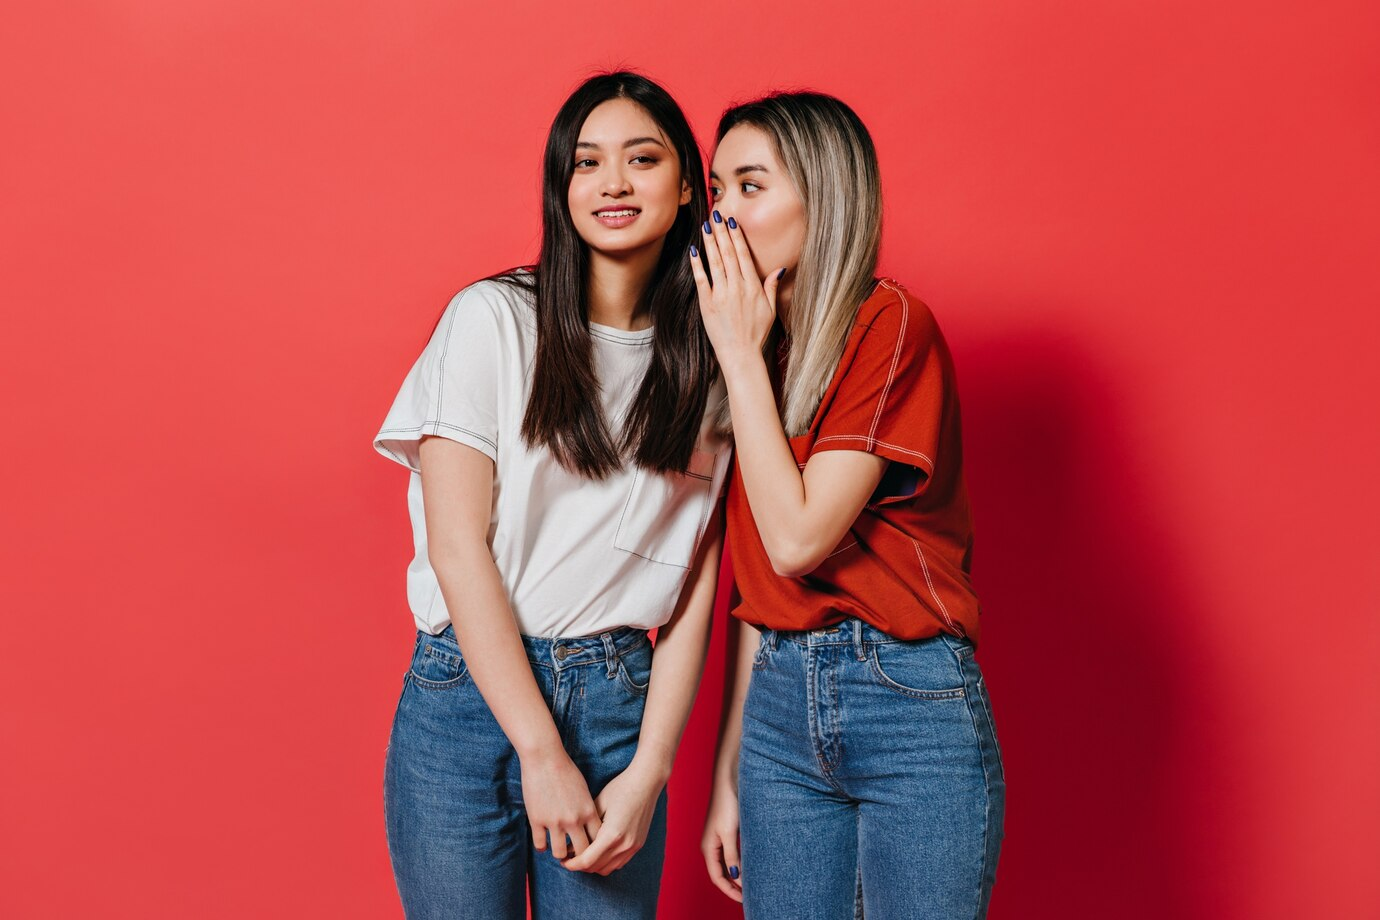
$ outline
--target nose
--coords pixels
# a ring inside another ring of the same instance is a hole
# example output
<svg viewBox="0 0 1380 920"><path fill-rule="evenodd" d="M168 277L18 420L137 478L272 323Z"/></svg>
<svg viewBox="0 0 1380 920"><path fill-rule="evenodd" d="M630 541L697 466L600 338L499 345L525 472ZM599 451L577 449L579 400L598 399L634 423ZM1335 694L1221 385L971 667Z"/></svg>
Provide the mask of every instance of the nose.
<svg viewBox="0 0 1380 920"><path fill-rule="evenodd" d="M618 164L610 164L604 171L601 184L601 193L607 196L617 198L628 194L632 191L631 184L624 172Z"/></svg>

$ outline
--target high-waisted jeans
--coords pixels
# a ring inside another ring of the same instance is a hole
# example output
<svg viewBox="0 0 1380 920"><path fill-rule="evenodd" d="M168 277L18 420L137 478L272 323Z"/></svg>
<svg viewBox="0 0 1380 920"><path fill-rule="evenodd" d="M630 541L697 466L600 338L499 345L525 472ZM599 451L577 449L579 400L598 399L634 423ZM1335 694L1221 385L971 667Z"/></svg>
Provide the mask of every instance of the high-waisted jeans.
<svg viewBox="0 0 1380 920"><path fill-rule="evenodd" d="M869 920L970 920L985 917L1003 834L1005 780L987 692L970 642L947 635L902 642L854 618L831 628L806 632L764 631L756 656L744 712L739 778L742 878L746 920L777 918L839 920L861 916Z"/></svg>
<svg viewBox="0 0 1380 920"><path fill-rule="evenodd" d="M607 876L567 870L549 851L535 851L524 807L518 756L470 677L451 628L436 636L419 632L390 735L385 766L384 799L389 853L405 913L409 920L522 920L529 884L533 920L556 917L653 918L655 914L665 846L666 792L659 799L646 843L627 865ZM529 662L570 756L594 795L631 763L638 739L651 665L652 650L645 632L626 627L596 636L566 639L523 637Z"/></svg>

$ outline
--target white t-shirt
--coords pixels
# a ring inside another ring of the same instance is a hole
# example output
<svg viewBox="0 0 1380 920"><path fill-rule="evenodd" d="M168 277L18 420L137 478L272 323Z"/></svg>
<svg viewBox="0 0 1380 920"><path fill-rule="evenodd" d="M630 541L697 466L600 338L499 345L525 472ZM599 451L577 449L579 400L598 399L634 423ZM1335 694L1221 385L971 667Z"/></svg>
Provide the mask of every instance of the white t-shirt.
<svg viewBox="0 0 1380 920"><path fill-rule="evenodd" d="M434 635L445 629L450 617L428 558L418 450L423 435L442 436L470 446L495 460L494 494L488 540L521 634L542 637L582 637L626 625L650 630L669 620L728 470L731 443L714 434L706 416L688 473L668 475L645 471L633 464L598 481L564 470L544 446L529 450L520 430L531 389L536 333L533 295L498 281L480 281L453 297L424 351L409 372L373 444L379 452L411 469L408 500L416 554L408 569L407 596L418 628ZM651 361L654 329L631 332L591 323L589 327L604 416L615 438ZM724 393L720 382L709 399L715 405Z"/></svg>

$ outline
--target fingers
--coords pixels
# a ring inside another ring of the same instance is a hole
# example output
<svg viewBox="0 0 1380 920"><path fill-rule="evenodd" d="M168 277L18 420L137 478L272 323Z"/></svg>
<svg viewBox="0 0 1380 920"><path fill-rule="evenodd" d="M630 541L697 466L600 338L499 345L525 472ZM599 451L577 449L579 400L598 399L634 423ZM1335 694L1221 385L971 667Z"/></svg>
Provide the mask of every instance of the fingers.
<svg viewBox="0 0 1380 920"><path fill-rule="evenodd" d="M712 305L712 287L699 254L699 249L692 245L690 249L690 257L693 275L698 293L701 310Z"/></svg>
<svg viewBox="0 0 1380 920"><path fill-rule="evenodd" d="M571 842L571 846L567 853L571 857L577 857L591 846L591 841L583 826L571 826L566 830L566 834L569 838Z"/></svg>
<svg viewBox="0 0 1380 920"><path fill-rule="evenodd" d="M577 856L562 863L565 868L572 871L590 871L604 859L606 853L610 847L610 842L596 836L584 851Z"/></svg>
<svg viewBox="0 0 1380 920"><path fill-rule="evenodd" d="M726 233L732 246L743 283L748 284L760 283L757 274L750 247L742 230L733 217L729 217L725 223Z"/></svg>
<svg viewBox="0 0 1380 920"><path fill-rule="evenodd" d="M569 854L566 839L566 835L558 828L553 827L547 829L549 833L551 853L557 860L565 860Z"/></svg>
<svg viewBox="0 0 1380 920"><path fill-rule="evenodd" d="M724 289L728 283L721 248L719 244L719 232L716 228L715 222L711 219L703 224L702 228L705 253L709 268L710 284L715 288Z"/></svg>
<svg viewBox="0 0 1380 920"><path fill-rule="evenodd" d="M742 284L744 279L744 272L739 260L739 254L731 237L733 233L730 224L736 228L736 221L731 217L725 220L718 210L714 210L711 221L712 233L723 268L726 283L731 291Z"/></svg>
<svg viewBox="0 0 1380 920"><path fill-rule="evenodd" d="M572 871L583 871L606 876L627 864L640 848L628 833L609 827L604 830L582 854L575 858L566 861L561 865Z"/></svg>
<svg viewBox="0 0 1380 920"><path fill-rule="evenodd" d="M702 849L706 862L706 868L713 884L727 896L741 903L743 899L740 881L732 876L741 874L737 872L738 864L736 835L720 833L716 831L709 831L702 845ZM732 837L731 849L724 844Z"/></svg>
<svg viewBox="0 0 1380 920"><path fill-rule="evenodd" d="M786 272L786 268L782 268L771 273L763 283L763 289L774 314L776 311L777 293L779 285Z"/></svg>
<svg viewBox="0 0 1380 920"><path fill-rule="evenodd" d="M736 828L730 831L725 829L720 838L722 846L723 861L730 884L738 891L738 899L741 900L741 863L739 853L739 842Z"/></svg>

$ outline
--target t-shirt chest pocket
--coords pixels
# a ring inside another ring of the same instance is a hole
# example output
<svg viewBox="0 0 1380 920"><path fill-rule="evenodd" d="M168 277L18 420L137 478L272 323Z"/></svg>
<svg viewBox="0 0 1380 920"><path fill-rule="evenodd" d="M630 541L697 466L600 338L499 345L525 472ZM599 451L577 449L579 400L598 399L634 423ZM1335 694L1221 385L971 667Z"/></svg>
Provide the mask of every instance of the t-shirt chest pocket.
<svg viewBox="0 0 1380 920"><path fill-rule="evenodd" d="M687 472L665 474L636 469L630 491L614 537L614 547L654 562L688 568L708 520L712 505L712 490L717 453L695 449Z"/></svg>

